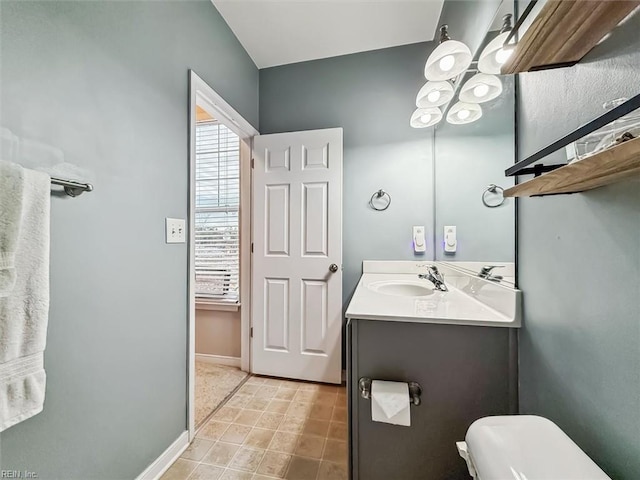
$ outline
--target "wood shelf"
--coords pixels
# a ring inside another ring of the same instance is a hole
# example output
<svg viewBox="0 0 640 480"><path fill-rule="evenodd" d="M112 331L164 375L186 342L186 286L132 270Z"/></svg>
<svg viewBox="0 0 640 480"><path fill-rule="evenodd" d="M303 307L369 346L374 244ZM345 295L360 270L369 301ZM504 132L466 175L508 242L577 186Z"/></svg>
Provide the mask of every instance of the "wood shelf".
<svg viewBox="0 0 640 480"><path fill-rule="evenodd" d="M507 189L503 192L505 197L525 197L539 195L582 192L640 175L640 138L636 138L584 159L567 165Z"/></svg>
<svg viewBox="0 0 640 480"><path fill-rule="evenodd" d="M510 74L576 64L603 38L639 5L640 1L632 0L611 0L603 1L581 0L549 0L544 5L517 45L514 52L502 68L502 74Z"/></svg>

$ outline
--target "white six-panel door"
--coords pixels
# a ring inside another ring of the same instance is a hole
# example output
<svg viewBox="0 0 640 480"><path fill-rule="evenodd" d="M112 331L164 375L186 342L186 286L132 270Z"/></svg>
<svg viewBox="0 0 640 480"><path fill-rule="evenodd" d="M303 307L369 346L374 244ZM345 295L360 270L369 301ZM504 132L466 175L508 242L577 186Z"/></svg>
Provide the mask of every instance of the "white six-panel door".
<svg viewBox="0 0 640 480"><path fill-rule="evenodd" d="M256 136L254 142L253 199L252 346L251 372L273 376L333 383L341 382L342 272L342 128L329 129Z"/></svg>

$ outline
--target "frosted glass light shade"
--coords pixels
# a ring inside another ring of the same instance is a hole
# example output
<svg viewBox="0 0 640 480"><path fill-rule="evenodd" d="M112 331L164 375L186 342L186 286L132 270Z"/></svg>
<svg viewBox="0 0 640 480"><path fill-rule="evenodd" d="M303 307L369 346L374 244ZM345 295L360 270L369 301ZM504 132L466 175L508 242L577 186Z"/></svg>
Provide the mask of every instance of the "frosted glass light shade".
<svg viewBox="0 0 640 480"><path fill-rule="evenodd" d="M429 108L419 108L413 112L410 122L411 127L416 128L424 128L432 126L440 122L443 116L442 111L438 108L433 107Z"/></svg>
<svg viewBox="0 0 640 480"><path fill-rule="evenodd" d="M513 51L513 48L503 48L504 43L509 34L509 30L500 34L489 43L483 50L479 58L478 65L478 70L483 73L490 74L500 74L502 65L508 60Z"/></svg>
<svg viewBox="0 0 640 480"><path fill-rule="evenodd" d="M447 115L447 123L459 125L471 123L481 118L482 114L482 109L479 104L462 102L458 102L452 106Z"/></svg>
<svg viewBox="0 0 640 480"><path fill-rule="evenodd" d="M429 81L419 91L416 98L416 106L420 108L438 107L447 103L454 97L454 89L450 82L446 81L433 82Z"/></svg>
<svg viewBox="0 0 640 480"><path fill-rule="evenodd" d="M453 40L446 40L441 43L429 56L426 63L424 73L426 79L433 81L442 81L451 79L468 69L472 60L472 55L469 49L464 43Z"/></svg>
<svg viewBox="0 0 640 480"><path fill-rule="evenodd" d="M494 75L479 73L468 80L462 87L459 94L459 98L462 102L475 103L483 103L494 99L502 93L503 88L500 79Z"/></svg>

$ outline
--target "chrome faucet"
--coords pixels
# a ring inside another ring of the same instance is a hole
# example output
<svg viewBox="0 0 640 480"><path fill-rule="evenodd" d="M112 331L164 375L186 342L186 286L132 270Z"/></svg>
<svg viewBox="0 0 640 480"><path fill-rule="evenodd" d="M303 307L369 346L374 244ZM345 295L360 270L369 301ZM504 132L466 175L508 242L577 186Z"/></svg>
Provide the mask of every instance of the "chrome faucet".
<svg viewBox="0 0 640 480"><path fill-rule="evenodd" d="M499 283L504 277L499 275L494 275L491 273L494 268L502 268L505 266L495 265L486 265L488 266L483 266L478 274L478 277L491 281L497 282Z"/></svg>
<svg viewBox="0 0 640 480"><path fill-rule="evenodd" d="M429 280L435 287L438 290L446 292L448 289L445 284L443 276L440 273L438 269L435 265L430 265L427 270L427 273L423 274L418 274L418 278L423 279Z"/></svg>

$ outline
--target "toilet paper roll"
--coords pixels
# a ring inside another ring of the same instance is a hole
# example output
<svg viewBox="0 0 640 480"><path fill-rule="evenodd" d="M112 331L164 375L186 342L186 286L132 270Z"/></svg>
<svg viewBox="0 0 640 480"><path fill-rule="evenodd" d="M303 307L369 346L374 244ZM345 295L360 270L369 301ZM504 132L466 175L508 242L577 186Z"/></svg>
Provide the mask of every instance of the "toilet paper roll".
<svg viewBox="0 0 640 480"><path fill-rule="evenodd" d="M410 401L408 383L373 380L371 389L372 407L372 420L376 422L380 422L404 426L410 426Z"/></svg>

